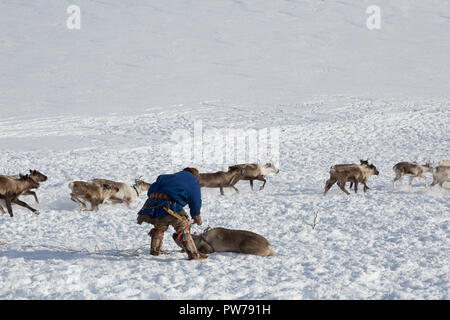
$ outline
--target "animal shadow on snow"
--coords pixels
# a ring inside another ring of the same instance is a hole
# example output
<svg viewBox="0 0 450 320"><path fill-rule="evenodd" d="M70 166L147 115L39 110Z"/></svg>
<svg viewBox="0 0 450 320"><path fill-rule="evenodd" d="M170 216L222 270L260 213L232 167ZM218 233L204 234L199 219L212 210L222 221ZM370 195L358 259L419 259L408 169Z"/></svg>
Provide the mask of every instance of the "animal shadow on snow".
<svg viewBox="0 0 450 320"><path fill-rule="evenodd" d="M59 199L54 201L49 204L49 208L50 210L61 211L72 211L80 208L79 207L79 206L68 198L69 199Z"/></svg>

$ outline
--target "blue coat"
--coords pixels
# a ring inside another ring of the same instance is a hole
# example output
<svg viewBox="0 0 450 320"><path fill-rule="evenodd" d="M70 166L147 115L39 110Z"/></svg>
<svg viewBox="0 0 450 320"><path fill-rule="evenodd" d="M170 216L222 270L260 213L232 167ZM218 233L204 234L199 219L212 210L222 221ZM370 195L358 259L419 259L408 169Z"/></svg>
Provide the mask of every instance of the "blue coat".
<svg viewBox="0 0 450 320"><path fill-rule="evenodd" d="M193 217L200 214L201 205L202 205L200 184L195 176L190 171L182 171L177 173L161 175L157 178L156 182L152 183L148 191L148 200L138 214L149 214L154 218L161 218L170 215L162 208L167 207L176 212L180 212L187 203L190 209L190 215ZM174 201L163 199L150 198L150 193L162 193L171 197Z"/></svg>

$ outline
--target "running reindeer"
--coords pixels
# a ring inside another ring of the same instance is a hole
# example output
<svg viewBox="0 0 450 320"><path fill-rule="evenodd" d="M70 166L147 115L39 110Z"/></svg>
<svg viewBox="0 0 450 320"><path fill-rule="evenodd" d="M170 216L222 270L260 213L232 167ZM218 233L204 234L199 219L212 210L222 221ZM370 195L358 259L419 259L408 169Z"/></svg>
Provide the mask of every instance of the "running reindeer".
<svg viewBox="0 0 450 320"><path fill-rule="evenodd" d="M333 165L330 169L330 177L327 181L325 186L324 195L328 192L331 187L337 182L337 184L341 189L344 192L348 195L350 194L345 188L346 182L354 182L354 187L355 193L357 193L358 183L362 183L364 186L364 193L368 190L367 182L369 178L373 175L379 175L379 172L376 167L372 164L367 164L362 165L352 164L345 164Z"/></svg>
<svg viewBox="0 0 450 320"><path fill-rule="evenodd" d="M127 183L120 182L104 179L100 179L96 178L89 181L100 186L105 185L103 184L114 186L118 188L118 192L112 195L109 199L113 204L120 203L125 203L128 208L131 202L135 201L141 194L145 192L150 188L150 184L143 181L139 178L135 179L135 183L131 186L126 184Z"/></svg>
<svg viewBox="0 0 450 320"><path fill-rule="evenodd" d="M396 175L393 181L393 188L395 191L395 182L399 180L402 184L402 179L404 175L409 175L409 184L411 187L413 178L418 177L423 178L425 182L425 188L427 188L426 178L425 173L433 173L433 167L430 161L426 163L427 164L422 165L416 162L411 163L409 162L400 162L393 166L393 169Z"/></svg>
<svg viewBox="0 0 450 320"><path fill-rule="evenodd" d="M17 204L26 208L30 210L34 213L38 215L39 211L31 207L24 202L18 199L19 196L25 193L31 189L35 189L39 187L39 183L34 180L30 175L19 175L18 180L8 176L0 176L0 199L4 200L9 214L13 218L13 213L11 205L13 203ZM0 206L0 211L5 213L4 209Z"/></svg>
<svg viewBox="0 0 450 320"><path fill-rule="evenodd" d="M275 165L271 162L269 162L264 165L262 165L259 163L244 164L240 164L229 166L229 170L236 169L241 169L241 175L238 180L249 180L252 191L253 189L253 181L256 180L263 181L263 183L259 190L263 190L266 183L266 176L270 174L279 174L279 169L275 167Z"/></svg>
<svg viewBox="0 0 450 320"><path fill-rule="evenodd" d="M47 176L36 170L31 170L30 168L29 172L29 176L36 182L38 182L38 183L47 181ZM20 195L30 195L34 196L36 203L39 203L39 201L35 192L30 189L26 190L24 190L24 192ZM20 174L18 175L8 176L14 179L18 179L20 178Z"/></svg>
<svg viewBox="0 0 450 320"><path fill-rule="evenodd" d="M88 211L98 211L99 205L103 203L114 195L119 192L119 188L113 185L104 183L102 184L90 182L80 181L72 181L68 186L71 190L71 200L79 204L81 208L81 211L86 211L87 209L86 205L81 199L85 200L91 204L91 209Z"/></svg>
<svg viewBox="0 0 450 320"><path fill-rule="evenodd" d="M437 184L438 184L443 188L447 190L450 190L450 188L448 187L443 186L443 183L448 182L450 182L450 160L444 160L440 162L440 164L434 169L433 170L433 181L430 186L430 188Z"/></svg>
<svg viewBox="0 0 450 320"><path fill-rule="evenodd" d="M225 195L224 194L223 188L230 187L234 189L238 193L239 191L234 185L238 182L241 177L242 173L240 168L230 168L228 172L221 171L213 173L199 173L199 183L201 187L214 188L219 188L221 195Z"/></svg>

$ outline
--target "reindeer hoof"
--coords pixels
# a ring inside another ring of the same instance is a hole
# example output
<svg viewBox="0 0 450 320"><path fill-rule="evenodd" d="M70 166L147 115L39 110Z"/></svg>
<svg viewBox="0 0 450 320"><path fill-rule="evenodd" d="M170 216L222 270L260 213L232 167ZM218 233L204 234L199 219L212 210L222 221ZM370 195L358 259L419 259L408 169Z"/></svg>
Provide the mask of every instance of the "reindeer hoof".
<svg viewBox="0 0 450 320"><path fill-rule="evenodd" d="M40 213L40 211L37 210L33 212L36 214L37 215L41 214Z"/></svg>

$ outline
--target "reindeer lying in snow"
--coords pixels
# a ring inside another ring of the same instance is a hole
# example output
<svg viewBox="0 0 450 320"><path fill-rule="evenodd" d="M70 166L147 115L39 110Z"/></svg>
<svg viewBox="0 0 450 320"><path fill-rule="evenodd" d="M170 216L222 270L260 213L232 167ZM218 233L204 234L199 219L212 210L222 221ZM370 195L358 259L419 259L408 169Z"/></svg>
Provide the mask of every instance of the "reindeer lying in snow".
<svg viewBox="0 0 450 320"><path fill-rule="evenodd" d="M90 211L96 210L97 212L99 204L103 203L114 195L119 192L119 188L113 185L107 184L106 183L102 184L95 183L82 181L75 181L68 184L71 191L71 200L77 203L81 206L81 211L87 211L86 204L80 200L80 198L90 203L91 207Z"/></svg>
<svg viewBox="0 0 450 320"><path fill-rule="evenodd" d="M274 250L266 238L258 234L249 231L239 230L234 230L222 228L214 228L212 229L208 227L201 235L192 234L192 237L199 252L206 254L209 254L215 252L232 252L256 255L261 256L270 256L274 254ZM178 233L173 233L172 237L178 245L182 248L178 241Z"/></svg>
<svg viewBox="0 0 450 320"><path fill-rule="evenodd" d="M125 183L121 182L117 182L105 179L92 179L91 182L100 186L105 184L117 187L120 190L109 198L113 203L125 203L129 208L130 203L136 200L141 194L145 192L150 188L150 184L143 181L139 179L135 179L135 185L130 186Z"/></svg>
<svg viewBox="0 0 450 320"><path fill-rule="evenodd" d="M8 212L12 218L13 214L11 203L17 204L29 209L35 214L39 214L39 211L31 207L24 202L19 200L18 197L25 192L39 187L39 183L34 180L30 175L19 175L19 179L15 179L7 176L0 176L0 199L4 199ZM0 211L4 213L4 209L0 205Z"/></svg>
<svg viewBox="0 0 450 320"><path fill-rule="evenodd" d="M414 177L422 177L425 181L425 188L427 188L426 178L425 173L431 173L433 170L432 164L429 162L423 165L421 165L415 162L414 163L404 162L400 162L393 166L393 169L396 175L393 181L393 188L395 191L395 182L399 180L402 184L402 177L405 175L409 175L409 185L411 185Z"/></svg>
<svg viewBox="0 0 450 320"><path fill-rule="evenodd" d="M344 192L348 195L350 194L345 188L346 182L353 182L355 185L355 193L357 193L357 189L358 183L364 183L364 192L366 192L368 188L366 184L369 178L373 175L377 175L380 173L377 169L373 164L365 165L346 164L344 165L335 165L330 168L330 178L327 180L325 188L324 195L326 194L333 184L337 182L338 185L341 189Z"/></svg>
<svg viewBox="0 0 450 320"><path fill-rule="evenodd" d="M201 187L214 188L219 188L221 195L225 195L224 194L223 188L228 187L232 187L236 192L240 192L234 185L238 182L241 176L241 168L229 168L231 169L227 172L220 171L215 173L199 173L199 182Z"/></svg>
<svg viewBox="0 0 450 320"><path fill-rule="evenodd" d="M433 181L431 185L430 184L430 188L437 184L438 184L443 188L447 190L450 190L450 188L448 187L443 186L444 181L445 182L450 182L450 162L446 163L447 162L442 162L440 163L445 163L447 165L440 165L436 167L433 171Z"/></svg>
<svg viewBox="0 0 450 320"><path fill-rule="evenodd" d="M249 180L252 191L253 189L253 181L256 180L263 181L263 184L260 188L260 190L263 190L266 183L265 177L271 173L278 174L279 170L273 164L269 162L264 165L258 163L246 164L240 164L234 165L229 167L230 170L236 168L241 169L241 176L238 180Z"/></svg>

